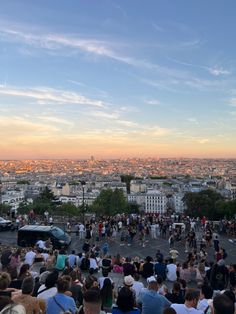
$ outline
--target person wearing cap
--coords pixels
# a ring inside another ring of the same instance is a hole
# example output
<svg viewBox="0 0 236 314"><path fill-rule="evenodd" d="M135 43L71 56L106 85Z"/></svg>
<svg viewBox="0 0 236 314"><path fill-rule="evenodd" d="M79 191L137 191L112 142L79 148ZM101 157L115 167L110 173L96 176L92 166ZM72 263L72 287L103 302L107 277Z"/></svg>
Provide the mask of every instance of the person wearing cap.
<svg viewBox="0 0 236 314"><path fill-rule="evenodd" d="M142 314L151 314L149 313L161 314L166 307L170 307L171 303L170 301L169 301L163 296L158 293L157 292L158 288L158 284L156 279L154 276L150 276L152 277L147 278L148 288L141 291L139 296L138 298L138 302L142 307Z"/></svg>

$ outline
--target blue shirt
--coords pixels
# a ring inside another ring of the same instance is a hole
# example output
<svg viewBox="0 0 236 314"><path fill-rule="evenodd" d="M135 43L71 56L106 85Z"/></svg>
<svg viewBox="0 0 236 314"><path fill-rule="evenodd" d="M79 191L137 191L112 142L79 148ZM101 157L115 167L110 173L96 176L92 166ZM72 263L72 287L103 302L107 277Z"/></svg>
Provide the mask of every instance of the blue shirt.
<svg viewBox="0 0 236 314"><path fill-rule="evenodd" d="M163 310L171 305L171 301L170 303L166 298L155 291L156 290L143 289L140 293L140 295L137 302L142 304L142 314L148 314L153 313L158 314L162 314Z"/></svg>
<svg viewBox="0 0 236 314"><path fill-rule="evenodd" d="M74 314L76 313L76 306L75 302L73 298L65 295L61 293L57 293L54 297L50 297L47 302L46 310L46 314L59 314L66 311L70 311L69 310ZM60 306L61 304L61 308Z"/></svg>

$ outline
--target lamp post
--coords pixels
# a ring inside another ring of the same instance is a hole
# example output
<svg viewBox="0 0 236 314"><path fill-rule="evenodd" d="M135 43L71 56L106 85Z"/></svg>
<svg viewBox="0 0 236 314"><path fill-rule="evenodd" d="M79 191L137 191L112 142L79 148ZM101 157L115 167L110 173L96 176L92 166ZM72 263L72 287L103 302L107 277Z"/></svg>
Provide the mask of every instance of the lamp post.
<svg viewBox="0 0 236 314"><path fill-rule="evenodd" d="M80 184L81 182L82 190L82 207L83 221L84 223L85 208L84 193L84 187L86 184L86 182L82 180L79 180Z"/></svg>

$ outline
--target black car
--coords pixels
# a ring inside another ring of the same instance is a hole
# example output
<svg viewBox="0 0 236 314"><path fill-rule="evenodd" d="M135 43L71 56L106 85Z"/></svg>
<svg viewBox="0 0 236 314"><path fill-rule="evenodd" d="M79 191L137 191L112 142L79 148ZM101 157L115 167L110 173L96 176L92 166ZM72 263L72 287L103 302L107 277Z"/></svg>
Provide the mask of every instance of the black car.
<svg viewBox="0 0 236 314"><path fill-rule="evenodd" d="M17 244L22 247L33 246L35 245L37 241L42 240L42 241L46 241L50 238L53 248L59 249L63 247L67 247L69 246L71 242L71 238L68 234L58 227L56 226L33 225L26 225L18 230L18 237Z"/></svg>

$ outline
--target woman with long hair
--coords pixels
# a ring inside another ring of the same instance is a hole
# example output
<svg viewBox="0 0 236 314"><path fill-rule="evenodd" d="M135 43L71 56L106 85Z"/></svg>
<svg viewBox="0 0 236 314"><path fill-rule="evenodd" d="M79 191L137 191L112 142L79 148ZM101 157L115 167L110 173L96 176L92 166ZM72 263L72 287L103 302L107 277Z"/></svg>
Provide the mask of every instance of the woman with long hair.
<svg viewBox="0 0 236 314"><path fill-rule="evenodd" d="M107 312L111 312L113 301L113 287L110 279L108 278L107 277L104 281L102 289L100 291L102 302L102 310L106 311Z"/></svg>
<svg viewBox="0 0 236 314"><path fill-rule="evenodd" d="M135 305L135 299L134 294L130 289L126 287L122 287L119 292L118 294L117 303L116 301L117 306L112 308L112 314L140 314L140 310L134 307Z"/></svg>

